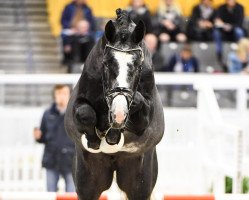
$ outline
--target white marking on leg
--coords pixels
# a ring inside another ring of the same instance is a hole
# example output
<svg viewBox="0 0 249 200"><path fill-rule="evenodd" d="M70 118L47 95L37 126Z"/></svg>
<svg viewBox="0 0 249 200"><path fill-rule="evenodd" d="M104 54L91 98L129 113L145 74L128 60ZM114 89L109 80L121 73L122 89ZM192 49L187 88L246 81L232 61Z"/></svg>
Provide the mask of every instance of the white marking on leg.
<svg viewBox="0 0 249 200"><path fill-rule="evenodd" d="M114 153L115 153L121 150L124 144L124 137L123 133L121 133L121 137L119 143L114 145L111 145L106 142L106 138L104 136L102 139L100 144L100 148L96 150L88 147L87 143L88 141L85 135L84 133L81 137L81 140L82 144L85 149L86 150L91 153L98 153L102 152L107 154Z"/></svg>
<svg viewBox="0 0 249 200"><path fill-rule="evenodd" d="M114 145L111 145L106 142L106 138L104 138L106 137L102 138L100 145L100 148L101 152L109 154L107 153L115 153L119 151L121 151L119 150L123 147L124 143L124 137L123 133L121 133L121 137L119 143Z"/></svg>
<svg viewBox="0 0 249 200"><path fill-rule="evenodd" d="M128 71L129 67L128 64L132 63L132 59L133 55L124 52L116 51L115 53L114 51L114 56L117 61L117 62L119 66L119 73L117 78L118 86L119 87L123 87L127 88L129 87L128 82Z"/></svg>
<svg viewBox="0 0 249 200"><path fill-rule="evenodd" d="M122 149L119 150L121 151L130 153L134 153L140 150L139 146L138 146L134 143L131 143L123 145Z"/></svg>
<svg viewBox="0 0 249 200"><path fill-rule="evenodd" d="M87 144L88 141L84 133L81 137L81 141L83 146L88 152L93 153L99 153L102 151L100 149L94 150L96 149L89 148Z"/></svg>

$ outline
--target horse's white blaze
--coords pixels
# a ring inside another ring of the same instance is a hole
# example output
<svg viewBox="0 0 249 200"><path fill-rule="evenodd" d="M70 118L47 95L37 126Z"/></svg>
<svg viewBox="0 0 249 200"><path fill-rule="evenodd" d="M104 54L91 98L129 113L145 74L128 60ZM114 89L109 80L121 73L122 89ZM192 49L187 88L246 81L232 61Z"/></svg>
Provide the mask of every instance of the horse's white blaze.
<svg viewBox="0 0 249 200"><path fill-rule="evenodd" d="M117 78L118 86L119 87L123 87L128 88L128 71L129 67L128 64L132 63L132 57L134 57L130 54L125 52L116 51L115 53L114 51L114 56L119 66L119 73Z"/></svg>
<svg viewBox="0 0 249 200"><path fill-rule="evenodd" d="M124 121L126 116L128 112L128 106L126 98L124 95L117 95L113 100L111 108L112 111L115 116L115 119L114 119L116 123L120 124Z"/></svg>

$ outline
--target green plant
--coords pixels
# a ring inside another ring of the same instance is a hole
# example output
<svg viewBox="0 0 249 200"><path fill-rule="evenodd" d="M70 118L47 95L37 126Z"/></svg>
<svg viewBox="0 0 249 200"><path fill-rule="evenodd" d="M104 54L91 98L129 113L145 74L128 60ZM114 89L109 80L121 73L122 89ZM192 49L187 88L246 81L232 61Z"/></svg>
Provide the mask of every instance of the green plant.
<svg viewBox="0 0 249 200"><path fill-rule="evenodd" d="M242 193L248 193L249 191L249 177L243 177L243 182L242 189Z"/></svg>
<svg viewBox="0 0 249 200"><path fill-rule="evenodd" d="M232 182L232 178L227 176L225 178L225 193L232 193L232 184L233 186Z"/></svg>
<svg viewBox="0 0 249 200"><path fill-rule="evenodd" d="M232 189L233 183L232 183L233 181L231 177L226 176L225 179L225 193L232 193ZM242 193L248 193L249 191L249 177L243 177L242 182Z"/></svg>

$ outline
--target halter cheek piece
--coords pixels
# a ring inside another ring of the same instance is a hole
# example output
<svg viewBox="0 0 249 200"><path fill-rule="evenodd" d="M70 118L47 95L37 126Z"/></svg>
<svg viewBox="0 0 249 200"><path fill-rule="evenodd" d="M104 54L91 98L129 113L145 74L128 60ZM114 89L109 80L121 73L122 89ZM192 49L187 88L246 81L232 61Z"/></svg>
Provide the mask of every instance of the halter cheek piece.
<svg viewBox="0 0 249 200"><path fill-rule="evenodd" d="M113 49L117 51L128 53L130 52L137 51L141 52L141 61L139 65L136 69L136 74L139 74L137 75L134 83L135 87L132 89L121 87L116 87L113 89L108 90L105 86L104 78L103 76L105 75L102 75L103 88L105 100L106 100L109 109L108 118L109 123L110 127L103 133L105 134L113 127L113 123L111 120L111 114L110 110L112 102L115 97L119 95L124 95L126 99L128 106L128 112L129 114L130 107L134 99L135 94L137 90L142 68L142 64L144 60L144 54L142 49L140 46L136 48L130 49L121 49L113 46L109 44L106 44L104 51L104 55L105 53L107 48L109 48ZM99 137L100 137L100 130L99 132L96 128L96 132ZM104 62L103 65L105 65ZM125 122L126 124L126 119Z"/></svg>

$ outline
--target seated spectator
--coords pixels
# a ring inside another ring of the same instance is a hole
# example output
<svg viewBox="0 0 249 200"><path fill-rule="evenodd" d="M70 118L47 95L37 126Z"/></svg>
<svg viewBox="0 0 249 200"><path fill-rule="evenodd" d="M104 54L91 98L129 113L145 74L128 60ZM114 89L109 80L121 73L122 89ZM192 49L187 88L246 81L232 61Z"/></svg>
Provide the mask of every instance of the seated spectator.
<svg viewBox="0 0 249 200"><path fill-rule="evenodd" d="M228 56L227 67L228 65L228 71L231 73L240 73L242 72L249 73L249 39L246 38L242 38L238 43L238 48L236 52L230 52Z"/></svg>
<svg viewBox="0 0 249 200"><path fill-rule="evenodd" d="M226 3L220 6L217 11L217 15L215 20L214 39L216 44L216 48L218 61L222 64L223 64L222 55L223 50L222 47L222 41L232 41L236 42L240 40L241 38L245 36L245 33L242 26L243 25L244 15L244 10L243 6L236 2L236 0L226 0Z"/></svg>
<svg viewBox="0 0 249 200"><path fill-rule="evenodd" d="M140 21L138 20L142 20L144 22L146 29L146 33L151 33L152 31L152 25L150 12L144 2L144 0L131 0L130 6L127 9L128 12L133 22L134 21L136 24Z"/></svg>
<svg viewBox="0 0 249 200"><path fill-rule="evenodd" d="M166 65L165 70L169 72L184 73L199 72L199 64L197 58L193 55L191 47L189 44L184 44L180 52L181 53L177 53L171 57L167 67ZM185 101L189 101L191 94L192 96L196 96L196 92L194 90L192 85L170 85L165 88L166 90L166 94L167 95L163 96L164 100L168 106L172 106L174 104L175 98L174 99L175 94L179 93L181 97L177 97ZM160 93L162 90L160 87L159 89Z"/></svg>
<svg viewBox="0 0 249 200"><path fill-rule="evenodd" d="M178 54L173 55L170 59L168 66L167 65L166 71L171 72L199 72L199 64L197 58L193 55L192 50L189 44L185 44L181 50L182 51Z"/></svg>
<svg viewBox="0 0 249 200"><path fill-rule="evenodd" d="M151 54L152 58L152 62L154 67L154 71L162 71L164 64L164 59L160 52L159 51L159 42L157 38L154 34L147 34L144 39L147 47Z"/></svg>
<svg viewBox="0 0 249 200"><path fill-rule="evenodd" d="M174 41L181 42L185 42L187 39L186 35L185 35L181 29L182 19L183 21L182 16L180 8L178 7L174 1L175 0L162 0L162 1L157 13L157 20L159 24L158 26L158 30L159 40L162 42Z"/></svg>
<svg viewBox="0 0 249 200"><path fill-rule="evenodd" d="M76 26L75 33L69 36L68 37L65 43L64 50L64 52L67 56L68 72L71 73L72 71L72 65L75 64L83 64L95 43L95 42L94 38L90 35L90 29L88 21L84 20L80 20Z"/></svg>
<svg viewBox="0 0 249 200"><path fill-rule="evenodd" d="M86 3L86 0L73 0L71 3L66 6L62 14L61 20L62 30L61 36L62 38L62 42L63 48L67 43L68 36L69 36L75 33L75 29L78 22L84 19L85 20L87 20L90 25L90 30L91 34L94 34L95 28L95 21L91 10ZM63 63L66 64L68 57L67 59L67 55L64 55Z"/></svg>
<svg viewBox="0 0 249 200"><path fill-rule="evenodd" d="M151 53L153 66L154 71L163 71L164 63L165 65L164 59L159 50L160 45L157 37L153 34L146 34L144 38L145 43L150 53ZM163 103L163 105L166 105L166 101L165 97L167 96L167 91L165 85L157 85L157 88L161 97L161 99Z"/></svg>
<svg viewBox="0 0 249 200"><path fill-rule="evenodd" d="M73 0L71 3L66 6L62 14L61 21L63 31L65 29L74 29L74 28L78 22L79 21L83 19L87 20L89 22L90 26L90 30L93 31L95 30L95 21L91 10L86 3L86 0Z"/></svg>
<svg viewBox="0 0 249 200"><path fill-rule="evenodd" d="M193 8L191 18L190 16L189 22L187 26L187 35L189 39L197 41L209 41L213 40L213 24L215 16L215 12L212 6L212 0L201 0L200 4L197 5Z"/></svg>

